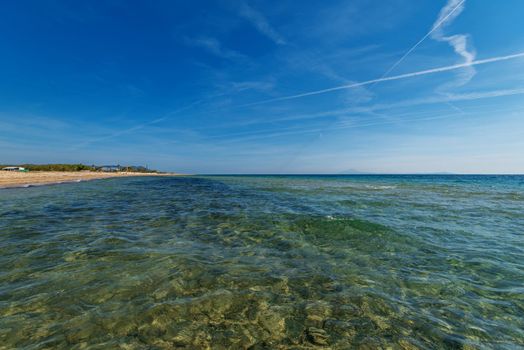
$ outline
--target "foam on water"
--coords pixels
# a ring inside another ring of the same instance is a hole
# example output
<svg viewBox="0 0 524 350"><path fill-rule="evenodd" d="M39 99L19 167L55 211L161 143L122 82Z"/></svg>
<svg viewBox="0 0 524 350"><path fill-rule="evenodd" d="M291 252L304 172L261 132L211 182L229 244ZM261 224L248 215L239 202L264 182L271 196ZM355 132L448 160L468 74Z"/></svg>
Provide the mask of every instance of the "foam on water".
<svg viewBox="0 0 524 350"><path fill-rule="evenodd" d="M26 188L42 186L49 186L62 184L73 183L78 183L84 181L81 179L73 179L75 180L59 181L50 182L42 183L33 183L14 185L4 186L0 186L0 189L21 188Z"/></svg>

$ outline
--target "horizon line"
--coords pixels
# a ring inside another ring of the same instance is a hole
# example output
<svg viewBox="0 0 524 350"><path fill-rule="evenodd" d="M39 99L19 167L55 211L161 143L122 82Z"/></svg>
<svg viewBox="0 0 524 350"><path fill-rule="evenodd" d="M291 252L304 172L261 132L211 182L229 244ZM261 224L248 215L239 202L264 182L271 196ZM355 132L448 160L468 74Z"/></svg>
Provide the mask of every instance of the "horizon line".
<svg viewBox="0 0 524 350"><path fill-rule="evenodd" d="M348 174L340 173L219 173L209 174L205 173L201 174L186 174L183 176L410 176L414 175L421 176L492 176L524 176L524 173L458 173L436 172L414 173L371 173L364 172L360 173L346 173Z"/></svg>

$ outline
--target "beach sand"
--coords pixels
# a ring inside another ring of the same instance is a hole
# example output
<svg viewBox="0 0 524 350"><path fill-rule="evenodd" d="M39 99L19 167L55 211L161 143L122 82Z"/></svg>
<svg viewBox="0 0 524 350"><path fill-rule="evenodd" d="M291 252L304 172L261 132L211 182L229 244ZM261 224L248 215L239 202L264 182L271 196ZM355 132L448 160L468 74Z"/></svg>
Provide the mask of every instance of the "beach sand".
<svg viewBox="0 0 524 350"><path fill-rule="evenodd" d="M24 172L10 171L0 171L0 188L23 187L34 185L39 185L61 183L75 182L98 179L117 177L142 176L162 176L177 175L175 174L141 173L125 172L112 173L84 171L76 172L44 171Z"/></svg>

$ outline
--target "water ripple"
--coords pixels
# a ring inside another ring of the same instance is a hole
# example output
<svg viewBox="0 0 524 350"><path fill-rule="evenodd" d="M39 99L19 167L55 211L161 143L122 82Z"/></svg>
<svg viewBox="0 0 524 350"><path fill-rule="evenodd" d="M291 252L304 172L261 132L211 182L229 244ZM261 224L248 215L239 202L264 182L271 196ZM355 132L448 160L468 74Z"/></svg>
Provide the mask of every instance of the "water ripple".
<svg viewBox="0 0 524 350"><path fill-rule="evenodd" d="M126 178L19 189L3 189L0 193L0 348L16 348L229 349L391 348L396 349L524 349L524 243L522 239L524 187L524 177L438 176L287 176L231 177Z"/></svg>

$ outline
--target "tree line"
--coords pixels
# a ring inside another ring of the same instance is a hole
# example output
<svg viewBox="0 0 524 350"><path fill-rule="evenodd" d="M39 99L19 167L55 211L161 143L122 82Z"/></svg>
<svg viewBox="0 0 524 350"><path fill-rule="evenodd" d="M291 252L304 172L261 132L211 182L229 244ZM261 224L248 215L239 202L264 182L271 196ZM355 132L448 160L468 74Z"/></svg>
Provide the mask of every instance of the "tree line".
<svg viewBox="0 0 524 350"><path fill-rule="evenodd" d="M77 164L18 164L16 165L0 165L0 169L6 167L13 166L22 167L30 171L66 171L70 172L81 171L101 171L102 167L97 166L93 165ZM118 171L143 172L156 172L155 170L151 170L145 167L141 166L118 166Z"/></svg>

